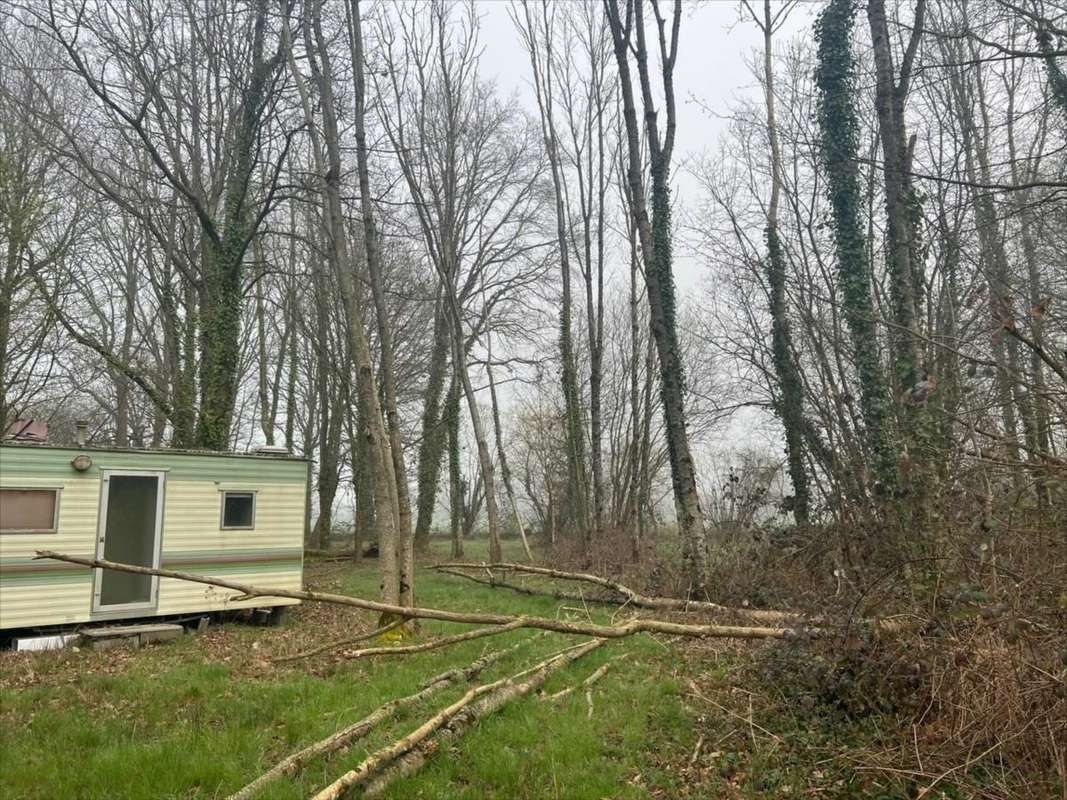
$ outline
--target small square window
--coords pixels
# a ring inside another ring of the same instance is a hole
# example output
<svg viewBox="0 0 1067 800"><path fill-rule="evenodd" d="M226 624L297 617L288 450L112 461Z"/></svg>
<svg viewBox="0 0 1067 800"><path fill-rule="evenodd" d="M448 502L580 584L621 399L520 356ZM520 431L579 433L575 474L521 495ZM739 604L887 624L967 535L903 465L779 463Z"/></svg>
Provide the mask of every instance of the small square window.
<svg viewBox="0 0 1067 800"><path fill-rule="evenodd" d="M236 492L228 491L223 493L222 524L222 529L253 529L255 517L255 500L256 496L254 492Z"/></svg>
<svg viewBox="0 0 1067 800"><path fill-rule="evenodd" d="M35 489L0 489L0 532L6 533L23 532L51 533L56 531L59 490L51 489L47 490Z"/></svg>

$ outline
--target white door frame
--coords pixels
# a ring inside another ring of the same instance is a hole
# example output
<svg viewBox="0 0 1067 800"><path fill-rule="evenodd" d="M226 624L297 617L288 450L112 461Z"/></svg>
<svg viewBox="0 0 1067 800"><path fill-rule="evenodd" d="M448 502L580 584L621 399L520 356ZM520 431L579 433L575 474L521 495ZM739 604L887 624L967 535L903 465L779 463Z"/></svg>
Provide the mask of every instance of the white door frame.
<svg viewBox="0 0 1067 800"><path fill-rule="evenodd" d="M157 488L152 569L160 568L166 470L102 469L100 506L96 539L96 559L104 559L108 506L111 477L153 477L157 479ZM101 605L103 568L94 569L92 608L92 617L115 616L129 616L131 612L154 611L158 603L158 593L159 577L155 575L151 576L149 598L146 602Z"/></svg>

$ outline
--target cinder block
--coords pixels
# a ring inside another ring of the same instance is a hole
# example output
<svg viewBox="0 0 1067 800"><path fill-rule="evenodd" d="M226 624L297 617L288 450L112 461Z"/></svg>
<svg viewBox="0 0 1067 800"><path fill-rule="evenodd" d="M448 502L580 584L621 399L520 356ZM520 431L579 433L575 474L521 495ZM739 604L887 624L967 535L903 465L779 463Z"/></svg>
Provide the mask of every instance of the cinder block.
<svg viewBox="0 0 1067 800"><path fill-rule="evenodd" d="M91 650L102 651L118 649L137 649L140 645L139 637L135 636L122 636L124 637L102 638L90 639Z"/></svg>
<svg viewBox="0 0 1067 800"><path fill-rule="evenodd" d="M183 628L178 624L173 626L159 626L153 630L145 631L139 634L139 640L142 645L155 642L167 641L180 638L184 632Z"/></svg>

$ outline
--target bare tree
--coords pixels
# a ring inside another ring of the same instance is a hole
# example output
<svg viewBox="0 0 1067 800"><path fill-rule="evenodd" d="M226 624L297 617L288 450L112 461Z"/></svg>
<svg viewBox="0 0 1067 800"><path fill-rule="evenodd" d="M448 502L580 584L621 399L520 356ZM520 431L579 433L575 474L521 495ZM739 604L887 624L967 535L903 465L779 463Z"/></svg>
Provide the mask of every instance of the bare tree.
<svg viewBox="0 0 1067 800"><path fill-rule="evenodd" d="M628 0L622 10L617 0L604 0L611 29L622 97L628 154L627 177L630 207L641 246L648 300L651 314L650 322L657 349L676 512L686 551L686 560L691 592L705 589L706 534L696 481L696 471L686 428L684 397L684 370L677 338L671 250L670 198L669 176L676 129L676 113L673 86L673 72L677 57L682 7L678 0L673 4L669 37L666 19L661 15L658 0L652 0L659 47L662 87L666 108L665 132L661 139L648 63L643 0ZM652 213L649 217L641 159L640 136L630 66L631 48L634 54L641 92L650 165Z"/></svg>

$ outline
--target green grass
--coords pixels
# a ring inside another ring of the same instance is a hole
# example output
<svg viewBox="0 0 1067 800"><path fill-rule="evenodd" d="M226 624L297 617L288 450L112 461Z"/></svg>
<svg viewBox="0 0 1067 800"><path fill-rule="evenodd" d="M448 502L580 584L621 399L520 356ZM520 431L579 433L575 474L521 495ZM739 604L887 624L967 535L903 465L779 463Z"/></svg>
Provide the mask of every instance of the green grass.
<svg viewBox="0 0 1067 800"><path fill-rule="evenodd" d="M114 653L74 653L7 656L0 664L0 758L0 795L6 798L215 798L237 789L286 754L326 736L395 697L412 692L425 679L452 666L466 665L484 651L522 640L522 647L482 675L482 681L510 674L575 641L573 637L520 631L414 656L366 659L318 669L308 663L252 675L242 658L256 642L266 653L286 652L271 640L286 631L233 624L226 627L227 648L218 653L204 650L197 636L123 655L115 674L99 674L113 665ZM649 638L642 637L609 644L549 679L548 692L581 680L607 659L629 652L628 661L595 685L592 719L583 692L550 704L531 696L508 706L464 736L452 751L438 753L421 773L396 784L387 797L466 798L634 798L650 796L640 784L628 782L638 771L636 760L663 727L680 727L686 720L677 683L660 669L667 651ZM358 763L368 751L400 736L468 688L460 685L438 694L344 754L311 762L299 777L280 781L265 798L302 798ZM551 599L532 598L470 584L424 570L419 574L418 599L421 605L547 615L576 614ZM330 574L334 589L367 597L377 595L376 563L342 568ZM30 657L44 681L28 688L14 688L14 661L24 670ZM420 637L459 630L458 625L423 623ZM359 628L371 627L373 619L356 613ZM594 620L607 621L605 610L592 611ZM52 668L65 672L54 681L47 678ZM305 625L302 609L290 625Z"/></svg>
<svg viewBox="0 0 1067 800"><path fill-rule="evenodd" d="M576 638L521 630L418 655L349 661L332 657L276 667L266 657L294 652L376 627L373 616L333 606L304 604L283 628L258 628L238 623L138 651L0 654L0 799L223 798L287 755L359 719L388 700L411 693L428 678L451 667L467 665L484 652L521 642L522 646L479 676L483 682L514 673L574 642ZM754 665L759 643L673 642L640 636L611 642L549 679L546 694L580 681L608 659L628 655L594 687L592 716L583 691L553 703L531 696L510 704L432 757L422 771L392 785L386 798L598 799L603 798L761 798L776 796L902 800L916 793L906 774L857 770L859 754L893 747L901 721L880 715L854 721L800 703ZM424 606L610 620L612 609L495 590L423 569L418 574L417 599ZM305 798L464 693L467 685L456 685L403 714L346 752L311 761L299 775L277 782L262 798ZM318 588L366 597L378 596L377 563L341 564L308 568L309 581ZM463 629L447 623L423 622L419 638ZM930 797L963 797L947 778ZM470 542L467 559L484 559L484 542Z"/></svg>

